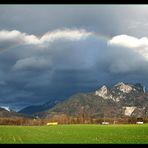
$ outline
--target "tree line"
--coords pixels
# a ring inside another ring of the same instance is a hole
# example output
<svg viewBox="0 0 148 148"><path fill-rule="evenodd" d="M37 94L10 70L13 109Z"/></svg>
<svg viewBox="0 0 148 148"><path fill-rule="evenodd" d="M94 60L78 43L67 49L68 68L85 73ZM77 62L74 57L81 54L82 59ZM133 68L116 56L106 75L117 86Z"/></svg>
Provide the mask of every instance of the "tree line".
<svg viewBox="0 0 148 148"><path fill-rule="evenodd" d="M29 118L0 118L0 125L17 125L30 126L47 125L47 123L52 122L58 122L58 124L102 124L102 122L109 122L109 124L134 124L138 121L143 121L144 123L148 123L148 118L139 118L133 117L115 118L93 118L89 117L87 118L82 116L78 117L76 117L68 116L64 114L62 115L56 115L48 119L36 118L33 119Z"/></svg>

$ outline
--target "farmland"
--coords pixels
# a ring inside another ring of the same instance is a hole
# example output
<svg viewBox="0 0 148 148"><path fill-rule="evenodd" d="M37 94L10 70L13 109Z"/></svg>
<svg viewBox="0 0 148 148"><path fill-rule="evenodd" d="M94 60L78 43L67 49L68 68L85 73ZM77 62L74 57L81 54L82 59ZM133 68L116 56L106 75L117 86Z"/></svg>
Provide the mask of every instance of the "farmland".
<svg viewBox="0 0 148 148"><path fill-rule="evenodd" d="M143 144L147 143L148 145L148 124L138 125L105 125L87 124L81 125L83 124L77 125L66 125L44 126L0 126L0 143L3 144L34 144L38 143L43 144L51 143L52 144L83 144L98 144L120 144L124 143L133 144Z"/></svg>

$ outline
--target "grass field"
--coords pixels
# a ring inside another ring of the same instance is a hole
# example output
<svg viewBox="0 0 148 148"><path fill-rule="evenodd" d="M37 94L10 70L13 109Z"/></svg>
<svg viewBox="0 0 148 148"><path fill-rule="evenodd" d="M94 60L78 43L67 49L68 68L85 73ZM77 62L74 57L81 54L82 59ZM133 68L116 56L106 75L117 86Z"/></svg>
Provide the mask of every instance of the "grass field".
<svg viewBox="0 0 148 148"><path fill-rule="evenodd" d="M5 143L7 144L12 143L10 144L21 143L27 143L32 144L30 143L39 144L37 143L45 144L50 143L63 144L67 143L74 144L97 144L95 143L102 144L123 144L121 143L126 144L126 143L131 144L148 144L148 124L140 125L94 125L90 124L92 125L67 125L45 126L0 126L0 142L1 144Z"/></svg>

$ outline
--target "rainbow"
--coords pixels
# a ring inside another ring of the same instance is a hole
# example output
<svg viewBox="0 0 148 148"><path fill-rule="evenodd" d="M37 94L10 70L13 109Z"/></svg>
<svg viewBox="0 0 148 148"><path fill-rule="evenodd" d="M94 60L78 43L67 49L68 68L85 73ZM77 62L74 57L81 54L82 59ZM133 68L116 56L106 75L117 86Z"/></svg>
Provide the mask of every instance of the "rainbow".
<svg viewBox="0 0 148 148"><path fill-rule="evenodd" d="M94 36L100 39L107 41L111 39L113 37L108 35L107 35L96 32L94 32L93 31L92 36Z"/></svg>

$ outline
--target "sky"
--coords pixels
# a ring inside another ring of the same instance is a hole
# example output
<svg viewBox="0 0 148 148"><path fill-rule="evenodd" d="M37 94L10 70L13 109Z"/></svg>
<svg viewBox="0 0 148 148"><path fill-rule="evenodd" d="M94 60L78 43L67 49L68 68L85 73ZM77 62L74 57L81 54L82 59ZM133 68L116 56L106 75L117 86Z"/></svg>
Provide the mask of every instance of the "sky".
<svg viewBox="0 0 148 148"><path fill-rule="evenodd" d="M94 91L103 85L111 86L119 82L132 83L140 83L148 88L148 15L148 5L0 5L0 89L0 105L19 109L29 105L35 105L44 103L53 99L65 99L76 93Z"/></svg>

